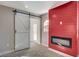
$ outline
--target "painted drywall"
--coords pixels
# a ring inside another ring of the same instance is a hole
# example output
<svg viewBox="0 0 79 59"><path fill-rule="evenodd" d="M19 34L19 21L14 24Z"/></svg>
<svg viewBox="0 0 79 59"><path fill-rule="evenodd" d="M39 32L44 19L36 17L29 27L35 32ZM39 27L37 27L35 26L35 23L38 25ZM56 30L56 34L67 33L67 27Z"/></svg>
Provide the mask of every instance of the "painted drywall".
<svg viewBox="0 0 79 59"><path fill-rule="evenodd" d="M77 2L77 44L78 56L79 58L79 2Z"/></svg>
<svg viewBox="0 0 79 59"><path fill-rule="evenodd" d="M78 52L77 51L77 30L76 32L77 28L77 2L72 2L74 1L67 3L56 8L52 9L49 10L49 47L53 49L55 49L62 52L66 53L73 56L77 56ZM67 39L70 41L69 46L68 48L66 44L66 46L63 46L63 43L67 44L68 42L67 43L65 42L60 43L59 39L63 39L61 38L66 38L67 41ZM55 41L56 42L58 43L56 44L53 43L54 41L55 40L50 40L57 37L58 39L59 37L58 41ZM69 37L71 39L68 39ZM60 12L61 11L63 12Z"/></svg>
<svg viewBox="0 0 79 59"><path fill-rule="evenodd" d="M41 16L42 18L42 41L41 39L42 43L41 41L42 45L48 46L48 22L47 24L48 18L48 14L47 13Z"/></svg>
<svg viewBox="0 0 79 59"><path fill-rule="evenodd" d="M11 7L22 10L31 12L37 15L40 15L47 12L49 8L52 8L50 7L54 8L58 6L68 2L69 1L0 1L0 4L6 6ZM28 8L25 8L26 5Z"/></svg>
<svg viewBox="0 0 79 59"><path fill-rule="evenodd" d="M13 13L11 8L5 7L0 5L0 55L10 52L14 50L14 13Z"/></svg>

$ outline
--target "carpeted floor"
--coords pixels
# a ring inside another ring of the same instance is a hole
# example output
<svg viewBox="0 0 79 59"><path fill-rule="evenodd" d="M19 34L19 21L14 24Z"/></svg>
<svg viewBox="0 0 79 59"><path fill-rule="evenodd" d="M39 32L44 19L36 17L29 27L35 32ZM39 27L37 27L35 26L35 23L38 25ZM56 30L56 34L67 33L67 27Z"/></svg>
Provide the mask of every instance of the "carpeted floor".
<svg viewBox="0 0 79 59"><path fill-rule="evenodd" d="M44 46L37 44L34 45L34 46L28 49L26 49L16 52L7 54L2 56L3 57L64 57L52 51L48 50L48 48Z"/></svg>

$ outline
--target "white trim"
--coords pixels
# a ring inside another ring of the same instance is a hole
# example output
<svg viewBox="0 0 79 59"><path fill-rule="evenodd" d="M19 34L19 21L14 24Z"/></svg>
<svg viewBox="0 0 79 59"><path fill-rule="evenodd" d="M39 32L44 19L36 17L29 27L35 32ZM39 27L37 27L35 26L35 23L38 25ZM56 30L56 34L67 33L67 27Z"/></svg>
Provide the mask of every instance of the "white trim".
<svg viewBox="0 0 79 59"><path fill-rule="evenodd" d="M48 47L48 45L41 43L43 46Z"/></svg>
<svg viewBox="0 0 79 59"><path fill-rule="evenodd" d="M66 54L62 52L58 51L54 49L48 48L48 49L52 51L65 57L73 57L73 56Z"/></svg>
<svg viewBox="0 0 79 59"><path fill-rule="evenodd" d="M40 44L40 42L36 41L34 41L35 43Z"/></svg>
<svg viewBox="0 0 79 59"><path fill-rule="evenodd" d="M1 56L5 54L7 54L15 51L13 50L9 51L7 51L0 53L0 57Z"/></svg>

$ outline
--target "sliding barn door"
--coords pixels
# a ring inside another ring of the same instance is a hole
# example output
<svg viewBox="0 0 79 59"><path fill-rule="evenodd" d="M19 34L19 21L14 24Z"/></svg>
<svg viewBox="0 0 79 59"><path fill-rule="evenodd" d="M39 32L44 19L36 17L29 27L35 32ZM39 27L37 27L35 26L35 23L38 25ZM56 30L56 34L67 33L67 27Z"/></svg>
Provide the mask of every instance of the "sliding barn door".
<svg viewBox="0 0 79 59"><path fill-rule="evenodd" d="M24 14L20 13L16 13L15 18L15 49L16 51L19 50L26 48L29 48L30 44L29 33L29 24L30 26L29 21L29 15Z"/></svg>

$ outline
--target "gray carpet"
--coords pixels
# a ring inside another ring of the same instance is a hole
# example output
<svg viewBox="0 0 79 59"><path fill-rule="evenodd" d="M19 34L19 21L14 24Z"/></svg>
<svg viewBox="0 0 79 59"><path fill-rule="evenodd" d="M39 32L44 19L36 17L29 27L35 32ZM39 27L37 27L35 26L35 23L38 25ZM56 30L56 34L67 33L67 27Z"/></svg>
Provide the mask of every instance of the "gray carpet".
<svg viewBox="0 0 79 59"><path fill-rule="evenodd" d="M22 50L17 52L7 54L2 56L3 57L64 57L52 51L48 50L48 48L44 46L37 44L36 45L32 47L29 49Z"/></svg>

